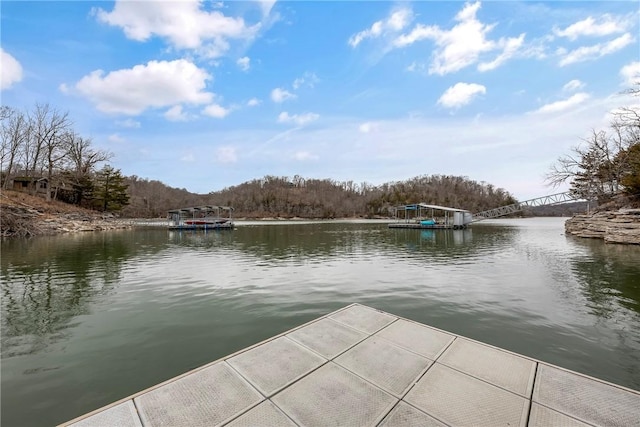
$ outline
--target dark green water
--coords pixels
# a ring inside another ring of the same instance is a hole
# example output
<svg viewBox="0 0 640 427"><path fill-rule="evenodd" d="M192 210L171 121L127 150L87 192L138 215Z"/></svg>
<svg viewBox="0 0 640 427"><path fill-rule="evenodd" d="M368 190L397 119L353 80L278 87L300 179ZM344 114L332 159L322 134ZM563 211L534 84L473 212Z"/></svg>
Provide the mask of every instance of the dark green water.
<svg viewBox="0 0 640 427"><path fill-rule="evenodd" d="M480 223L467 230L389 230L384 223L279 223L275 225L239 224L235 232L182 233L154 230L95 233L3 242L1 247L2 343L1 378L2 426L52 425L70 419L354 302L358 302L558 365L640 390L640 247L619 246L568 237L563 234L563 219L533 219Z"/></svg>

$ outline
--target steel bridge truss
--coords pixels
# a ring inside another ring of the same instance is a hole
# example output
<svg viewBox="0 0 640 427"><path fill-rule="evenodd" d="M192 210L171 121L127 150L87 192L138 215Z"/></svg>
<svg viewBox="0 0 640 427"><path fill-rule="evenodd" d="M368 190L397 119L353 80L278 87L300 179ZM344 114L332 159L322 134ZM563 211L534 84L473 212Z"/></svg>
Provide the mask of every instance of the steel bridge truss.
<svg viewBox="0 0 640 427"><path fill-rule="evenodd" d="M508 215L522 210L526 208L548 205L554 205L582 199L580 197L575 195L570 192L563 192L515 203L513 204L500 207L473 214L472 222Z"/></svg>

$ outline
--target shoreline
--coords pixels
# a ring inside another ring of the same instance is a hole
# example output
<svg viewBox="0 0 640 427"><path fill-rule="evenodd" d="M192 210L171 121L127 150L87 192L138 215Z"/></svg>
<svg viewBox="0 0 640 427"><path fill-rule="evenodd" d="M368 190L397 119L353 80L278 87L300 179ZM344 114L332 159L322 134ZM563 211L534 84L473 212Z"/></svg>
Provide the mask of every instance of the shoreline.
<svg viewBox="0 0 640 427"><path fill-rule="evenodd" d="M57 235L71 233L104 231L151 227L166 227L169 221L164 218L126 218L118 217L111 213L106 213L54 203L48 204L42 201L34 204L34 199L11 197L3 193L0 205L0 234L3 238L19 238ZM569 218L565 223L565 233L576 237L601 239L607 243L640 245L640 208L624 208L622 209L601 211L589 214L579 214ZM259 218L241 217L232 219L239 226L265 224L341 221L389 222L395 219L382 217L370 218L353 216L341 218L263 217Z"/></svg>
<svg viewBox="0 0 640 427"><path fill-rule="evenodd" d="M640 209L628 209L608 210L589 214L575 215L565 222L565 230L566 234L583 238L602 239L606 243L640 245Z"/></svg>

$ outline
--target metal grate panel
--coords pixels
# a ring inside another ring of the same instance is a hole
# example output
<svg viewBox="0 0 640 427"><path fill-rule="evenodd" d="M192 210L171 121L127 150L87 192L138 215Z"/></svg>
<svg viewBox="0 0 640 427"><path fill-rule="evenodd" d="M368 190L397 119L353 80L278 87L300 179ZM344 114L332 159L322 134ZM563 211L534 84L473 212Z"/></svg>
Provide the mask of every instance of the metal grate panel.
<svg viewBox="0 0 640 427"><path fill-rule="evenodd" d="M227 362L267 397L326 362L325 359L285 337L280 337L238 355L227 360Z"/></svg>
<svg viewBox="0 0 640 427"><path fill-rule="evenodd" d="M330 316L330 318L337 321L368 334L372 334L397 319L397 317L362 306L356 305Z"/></svg>
<svg viewBox="0 0 640 427"><path fill-rule="evenodd" d="M525 397L529 398L533 385L536 363L532 361L512 354L461 338L459 338L450 346L438 360L438 362L459 370Z"/></svg>
<svg viewBox="0 0 640 427"><path fill-rule="evenodd" d="M420 375L430 364L430 360L403 349L381 338L371 337L335 359L335 362L397 397L402 397L408 388L417 381Z"/></svg>
<svg viewBox="0 0 640 427"><path fill-rule="evenodd" d="M396 403L397 399L346 370L330 362L273 397L273 402L298 424L306 426L366 426L376 425Z"/></svg>
<svg viewBox="0 0 640 427"><path fill-rule="evenodd" d="M534 401L588 423L597 425L616 426L623 426L640 425L640 393L628 391L599 381L549 366L541 363L539 367L533 397Z"/></svg>
<svg viewBox="0 0 640 427"><path fill-rule="evenodd" d="M286 335L286 336L309 348L329 359L333 358L358 342L368 336L362 332L355 330L333 320L326 318Z"/></svg>
<svg viewBox="0 0 640 427"><path fill-rule="evenodd" d="M591 426L568 416L545 407L534 402L533 401L529 420L528 427L547 427L551 426L574 427L588 427Z"/></svg>
<svg viewBox="0 0 640 427"><path fill-rule="evenodd" d="M402 347L433 360L437 357L440 352L455 338L455 336L441 332L431 328L423 326L401 319L400 319L377 333L376 335L384 338Z"/></svg>
<svg viewBox="0 0 640 427"><path fill-rule="evenodd" d="M72 424L68 427L110 427L114 426L125 427L142 427L138 414L132 400L127 401L122 403Z"/></svg>
<svg viewBox="0 0 640 427"><path fill-rule="evenodd" d="M193 427L217 425L230 419L263 400L263 397L231 368L226 363L221 362L164 385L135 398L136 403L144 425L156 427L163 426L189 426Z"/></svg>
<svg viewBox="0 0 640 427"><path fill-rule="evenodd" d="M378 427L446 427L446 425L413 407L401 401L382 422Z"/></svg>
<svg viewBox="0 0 640 427"><path fill-rule="evenodd" d="M450 425L469 426L524 426L528 415L529 401L519 396L437 363L435 363L409 392L404 400L430 415Z"/></svg>
<svg viewBox="0 0 640 427"><path fill-rule="evenodd" d="M292 421L278 408L270 401L266 400L244 414L230 423L225 425L229 427L249 427L268 426L291 427L296 427L296 424Z"/></svg>

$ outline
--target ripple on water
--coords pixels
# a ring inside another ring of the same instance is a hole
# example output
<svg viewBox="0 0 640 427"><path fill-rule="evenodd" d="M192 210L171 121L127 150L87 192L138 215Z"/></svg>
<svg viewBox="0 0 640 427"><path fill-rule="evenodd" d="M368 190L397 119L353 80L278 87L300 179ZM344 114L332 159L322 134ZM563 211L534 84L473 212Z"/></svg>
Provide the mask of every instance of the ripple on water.
<svg viewBox="0 0 640 427"><path fill-rule="evenodd" d="M61 422L351 303L358 302L563 366L640 389L640 251L564 237L561 220L509 220L474 226L459 233L445 231L391 230L379 223L296 223L242 226L230 233L168 233L162 230L27 241L19 245L2 243L2 350L3 424L14 425L16 420L33 425ZM25 403L32 401L40 402L36 409ZM102 392L86 395L89 387Z"/></svg>

